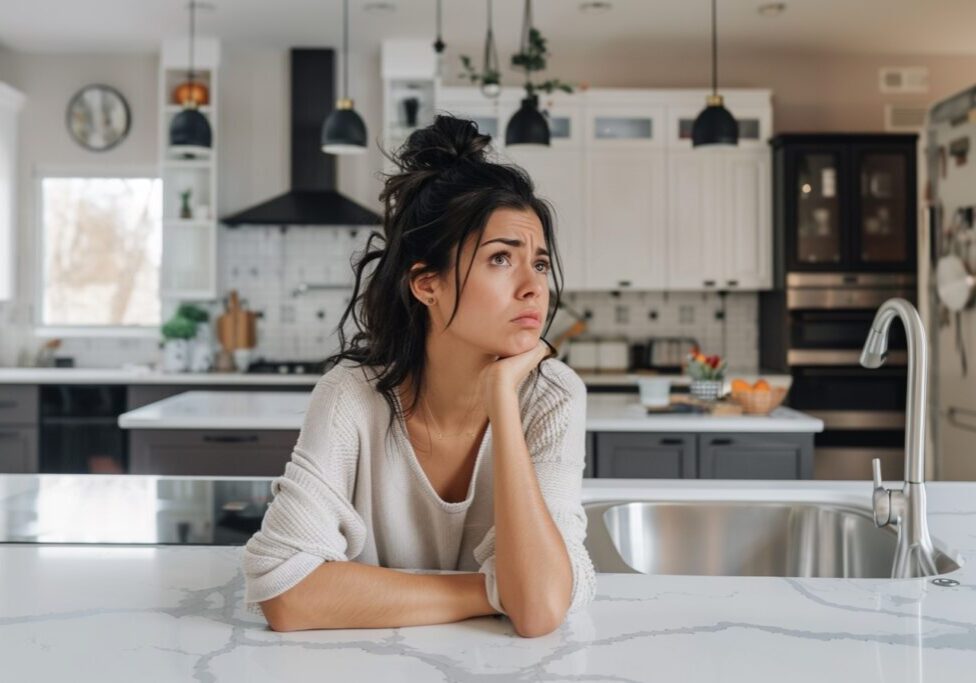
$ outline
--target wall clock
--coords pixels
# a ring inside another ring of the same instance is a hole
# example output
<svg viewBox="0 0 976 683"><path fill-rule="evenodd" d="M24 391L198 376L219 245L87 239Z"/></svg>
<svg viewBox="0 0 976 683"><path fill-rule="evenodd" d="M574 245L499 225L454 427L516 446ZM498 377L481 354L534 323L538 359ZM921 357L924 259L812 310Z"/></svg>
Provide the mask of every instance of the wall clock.
<svg viewBox="0 0 976 683"><path fill-rule="evenodd" d="M66 123L70 136L79 144L90 151L106 151L120 144L127 135L130 127L130 110L127 102L118 90L106 85L96 84L86 86L77 92L69 102L66 114Z"/></svg>

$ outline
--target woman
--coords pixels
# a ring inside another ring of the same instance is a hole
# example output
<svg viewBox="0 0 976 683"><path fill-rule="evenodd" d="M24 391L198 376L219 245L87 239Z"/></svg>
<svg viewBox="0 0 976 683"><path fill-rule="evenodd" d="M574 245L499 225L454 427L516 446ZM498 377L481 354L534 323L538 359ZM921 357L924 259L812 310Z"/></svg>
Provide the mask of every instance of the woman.
<svg viewBox="0 0 976 683"><path fill-rule="evenodd" d="M550 208L533 194L533 184L523 169L487 160L490 136L479 134L473 122L440 115L432 125L414 132L394 158L400 172L387 177L380 199L385 203L384 234L373 233L358 264L352 301L339 322L340 351L328 360L336 362L315 386L299 438L283 475L272 481L274 497L260 528L245 546L246 603L257 603L274 631L322 628L388 627L452 622L480 615L507 614L520 636L538 636L558 628L567 612L585 605L594 596L594 570L583 544L587 520L580 501L584 457L586 386L539 335L560 301L561 269L554 304L550 306L551 256L557 260ZM351 313L358 330L348 344L342 329ZM455 570L460 573L415 573L398 569ZM370 249L374 236L383 238L384 248ZM365 266L377 262L363 286Z"/></svg>

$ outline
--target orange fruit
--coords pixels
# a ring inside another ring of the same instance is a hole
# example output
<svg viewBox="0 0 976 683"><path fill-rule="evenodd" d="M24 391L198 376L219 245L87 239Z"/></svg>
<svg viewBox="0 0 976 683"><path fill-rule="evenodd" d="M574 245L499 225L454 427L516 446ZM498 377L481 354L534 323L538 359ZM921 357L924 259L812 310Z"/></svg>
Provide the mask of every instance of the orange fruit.
<svg viewBox="0 0 976 683"><path fill-rule="evenodd" d="M740 378L737 378L732 380L731 386L731 390L733 393L744 392L748 392L752 391L752 386L746 381Z"/></svg>
<svg viewBox="0 0 976 683"><path fill-rule="evenodd" d="M770 387L769 383L765 379L759 378L753 385L753 390L758 391L769 391Z"/></svg>

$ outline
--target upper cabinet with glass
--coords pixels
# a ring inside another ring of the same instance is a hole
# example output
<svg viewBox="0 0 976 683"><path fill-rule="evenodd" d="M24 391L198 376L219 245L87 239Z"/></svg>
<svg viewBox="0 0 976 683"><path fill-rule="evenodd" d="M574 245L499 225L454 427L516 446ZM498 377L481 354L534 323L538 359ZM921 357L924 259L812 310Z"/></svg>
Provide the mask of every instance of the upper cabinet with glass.
<svg viewBox="0 0 976 683"><path fill-rule="evenodd" d="M664 138L662 133L664 117L664 106L649 104L644 105L634 104L617 105L611 104L606 105L591 103L586 106L585 114L587 146L595 147L658 147L664 145Z"/></svg>
<svg viewBox="0 0 976 683"><path fill-rule="evenodd" d="M785 271L914 271L916 267L916 136L879 134L852 135L836 134L796 134L778 136L773 140L776 229L783 239Z"/></svg>

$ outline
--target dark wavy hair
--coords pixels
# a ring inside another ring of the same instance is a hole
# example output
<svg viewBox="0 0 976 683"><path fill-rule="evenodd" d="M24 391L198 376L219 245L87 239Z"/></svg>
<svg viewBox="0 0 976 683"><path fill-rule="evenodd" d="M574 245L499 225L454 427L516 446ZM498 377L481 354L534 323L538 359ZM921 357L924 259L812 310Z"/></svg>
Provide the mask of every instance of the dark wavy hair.
<svg viewBox="0 0 976 683"><path fill-rule="evenodd" d="M454 251L456 301L448 325L453 321L473 260L468 264L463 283L460 278L462 248L470 234L476 234L479 244L490 215L498 208L534 211L542 224L545 241L555 265L553 272L555 291L550 288L550 303L542 335L547 334L561 297L563 278L553 227L553 210L547 201L536 196L534 184L526 171L517 165L489 161L491 135L479 133L473 121L439 114L431 125L414 131L394 155L382 154L396 165L398 171L385 175L384 187L378 198L384 203L383 233L371 232L361 257L352 263L355 276L353 295L337 327L341 349L327 359L327 365L345 360L378 368L376 389L382 393L391 410L388 434L396 415L395 389L408 377L415 388L411 404L404 412L414 413L425 381L426 339L430 324L429 309L412 295L411 280L426 273L446 274L450 268ZM358 330L347 343L343 328L350 315ZM364 283L364 270L375 260L376 265ZM411 275L410 268L420 260L426 264ZM551 351L544 361L556 355L554 347L543 338ZM542 362L532 388L542 374ZM372 247L375 238L382 246Z"/></svg>

